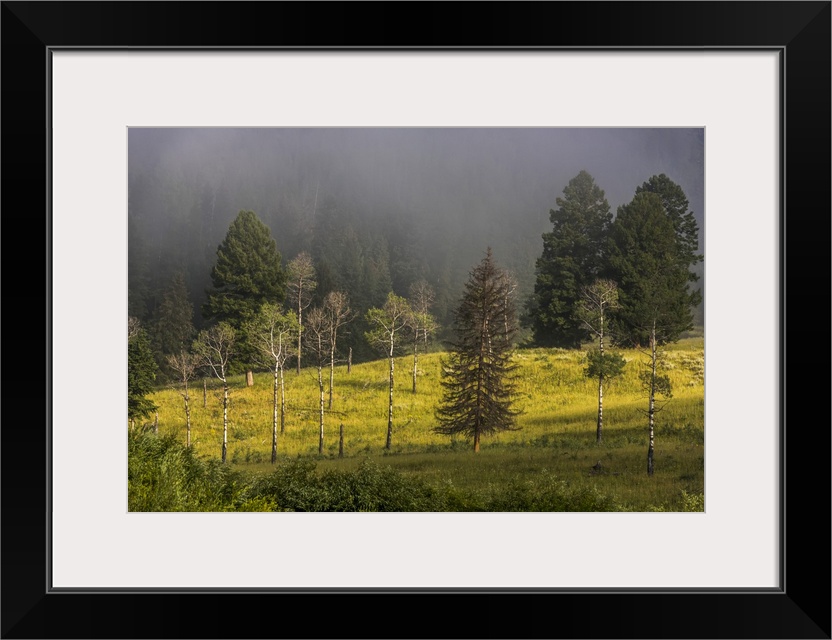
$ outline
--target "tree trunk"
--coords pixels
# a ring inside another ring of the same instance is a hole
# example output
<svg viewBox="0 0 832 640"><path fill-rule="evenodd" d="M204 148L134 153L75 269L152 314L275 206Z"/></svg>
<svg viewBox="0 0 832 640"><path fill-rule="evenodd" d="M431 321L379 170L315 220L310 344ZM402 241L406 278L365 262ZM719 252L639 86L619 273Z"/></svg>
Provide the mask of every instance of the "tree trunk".
<svg viewBox="0 0 832 640"><path fill-rule="evenodd" d="M334 373L334 347L330 353L330 366L329 385L328 408L330 410L332 409L333 397Z"/></svg>
<svg viewBox="0 0 832 640"><path fill-rule="evenodd" d="M190 447L191 441L191 424L189 402L189 398L188 389L186 385L185 389L184 400L184 404L186 416L186 447Z"/></svg>
<svg viewBox="0 0 832 640"><path fill-rule="evenodd" d="M204 377L203 380L203 408L207 407L207 381Z"/></svg>
<svg viewBox="0 0 832 640"><path fill-rule="evenodd" d="M388 414L387 435L385 449L391 450L393 422L393 404L394 382L394 359L391 345L391 351L389 361L389 393Z"/></svg>
<svg viewBox="0 0 832 640"><path fill-rule="evenodd" d="M320 412L319 435L319 444L318 451L319 455L322 455L324 450L324 387L322 375L322 367L318 365L318 379L320 399Z"/></svg>
<svg viewBox="0 0 832 640"><path fill-rule="evenodd" d="M156 411L155 414L153 430L155 434L158 434L158 411Z"/></svg>
<svg viewBox="0 0 832 640"><path fill-rule="evenodd" d="M298 333L297 354L297 375L300 375L301 367L301 352L302 345L301 341L302 327L302 305L301 294L299 291L298 300L298 323L299 329Z"/></svg>
<svg viewBox="0 0 832 640"><path fill-rule="evenodd" d="M416 394L417 390L417 386L418 354L418 332L417 336L414 342L414 357L413 362L412 385L412 393Z"/></svg>
<svg viewBox="0 0 832 640"><path fill-rule="evenodd" d="M228 422L227 419L228 397L228 387L227 380L223 379L223 426L222 459L222 463L226 463L227 457L227 426Z"/></svg>
<svg viewBox="0 0 832 640"><path fill-rule="evenodd" d="M598 408L598 413L596 437L596 444L602 444L603 412L603 392L604 362L603 358L604 354L603 333L603 313L601 316L601 325L599 343L599 349L601 360L601 371L599 375Z"/></svg>
<svg viewBox="0 0 832 640"><path fill-rule="evenodd" d="M271 460L272 465L276 463L277 455L277 444L278 422L278 398L279 376L279 372L278 367L275 367L273 385L273 422L272 437Z"/></svg>
<svg viewBox="0 0 832 640"><path fill-rule="evenodd" d="M285 382L283 369L281 366L280 371L280 381L281 399L280 422L280 433L283 434L285 433L285 415L286 411L285 388Z"/></svg>
<svg viewBox="0 0 832 640"><path fill-rule="evenodd" d="M655 321L650 335L651 357L651 380L649 398L649 409L648 413L649 419L649 443L647 461L647 470L648 476L652 476L654 472L654 424L655 402L655 391L656 365L657 353L655 331Z"/></svg>
<svg viewBox="0 0 832 640"><path fill-rule="evenodd" d="M475 453L480 451L480 431L476 430L474 434L474 451Z"/></svg>
<svg viewBox="0 0 832 640"><path fill-rule="evenodd" d="M347 369L347 373L349 374L351 373L352 355L352 347L349 348L348 356Z"/></svg>
<svg viewBox="0 0 832 640"><path fill-rule="evenodd" d="M344 426L341 422L339 430L339 458L344 458Z"/></svg>
<svg viewBox="0 0 832 640"><path fill-rule="evenodd" d="M598 413L596 435L596 444L602 444L603 412L603 374L599 374L598 404Z"/></svg>
<svg viewBox="0 0 832 640"><path fill-rule="evenodd" d="M253 373L250 369L246 374L246 383L248 387L254 386Z"/></svg>

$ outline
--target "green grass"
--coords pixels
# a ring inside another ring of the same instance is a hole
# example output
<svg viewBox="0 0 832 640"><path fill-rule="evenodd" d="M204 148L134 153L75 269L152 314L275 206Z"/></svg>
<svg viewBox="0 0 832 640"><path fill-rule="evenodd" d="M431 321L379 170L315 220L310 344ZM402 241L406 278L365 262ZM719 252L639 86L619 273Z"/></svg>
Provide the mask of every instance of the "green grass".
<svg viewBox="0 0 832 640"><path fill-rule="evenodd" d="M354 474L369 462L412 481L425 482L463 510L513 510L511 505L564 505L565 510L584 504L611 510L701 510L704 487L704 339L694 336L667 347L663 366L673 385L673 398L660 403L655 432L655 476L647 477L647 401L638 378L638 367L647 357L636 351L623 351L628 363L622 377L605 386L603 444L596 445L597 383L584 377L585 350L523 349L514 354L518 365L516 407L522 411L517 422L518 430L482 438L480 452L474 454L471 441L433 434L435 410L441 398L440 352L419 356L418 393L411 392L412 357L401 356L395 362L394 428L391 451L384 450L387 422L387 360L354 365L349 375L344 367L336 367L333 408L325 414L325 455L318 456L318 393L315 369L286 372L287 415L285 433L278 437L278 468L300 458L314 462L315 474ZM272 375L255 373L255 386L246 388L243 375L231 379L228 439L228 468L248 479L267 477L276 469L271 463ZM192 456L207 463L220 458L222 438L222 392L216 380L209 380L207 406L203 408L202 383L196 380L191 391ZM163 389L151 395L158 408L160 436L185 443L185 415L181 396L176 389ZM339 425L345 425L345 458L338 458ZM600 461L600 473L591 468Z"/></svg>

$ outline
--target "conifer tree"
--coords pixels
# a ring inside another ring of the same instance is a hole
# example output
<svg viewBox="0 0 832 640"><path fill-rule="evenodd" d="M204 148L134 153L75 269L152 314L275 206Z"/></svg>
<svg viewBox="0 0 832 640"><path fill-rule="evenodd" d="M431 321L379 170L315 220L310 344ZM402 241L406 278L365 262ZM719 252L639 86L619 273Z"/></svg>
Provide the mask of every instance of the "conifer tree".
<svg viewBox="0 0 832 640"><path fill-rule="evenodd" d="M231 224L225 238L217 250L217 259L211 273L213 289L208 292L208 300L203 307L203 314L207 319L226 322L235 330L236 338L235 364L243 370L250 370L256 358L256 352L245 329L256 316L262 304L266 302L282 302L286 295L286 275L281 266L281 256L269 229L254 212L242 210Z"/></svg>
<svg viewBox="0 0 832 640"><path fill-rule="evenodd" d="M535 341L539 345L578 349L587 335L587 331L577 314L582 288L591 284L601 271L605 236L613 217L603 191L596 185L592 176L587 171L582 171L564 187L564 196L556 200L559 209L549 211L553 231L543 234L543 251L536 263L536 280L529 306L529 313Z"/></svg>
<svg viewBox="0 0 832 640"><path fill-rule="evenodd" d="M483 435L506 430L516 430L515 419L519 412L513 408L514 385L512 377L517 365L512 364L513 338L518 328L515 305L511 293L513 282L509 274L495 264L490 246L485 257L471 272L459 305L454 314L454 326L457 336L447 360L443 361L442 379L443 397L436 414L440 425L434 429L438 433L451 436L459 434L472 437L475 452L480 450L480 440Z"/></svg>
<svg viewBox="0 0 832 640"><path fill-rule="evenodd" d="M182 272L176 272L172 278L168 288L164 291L153 330L153 344L158 360L166 372L174 374L174 379L179 379L180 370L174 370L170 368L170 356L178 357L189 349L195 336L193 321L193 306L190 300L185 278Z"/></svg>
<svg viewBox="0 0 832 640"><path fill-rule="evenodd" d="M137 418L142 417L147 418L156 408L156 404L146 397L153 391L158 368L154 358L146 330L142 328L136 319L131 317L128 323L128 419L132 422Z"/></svg>

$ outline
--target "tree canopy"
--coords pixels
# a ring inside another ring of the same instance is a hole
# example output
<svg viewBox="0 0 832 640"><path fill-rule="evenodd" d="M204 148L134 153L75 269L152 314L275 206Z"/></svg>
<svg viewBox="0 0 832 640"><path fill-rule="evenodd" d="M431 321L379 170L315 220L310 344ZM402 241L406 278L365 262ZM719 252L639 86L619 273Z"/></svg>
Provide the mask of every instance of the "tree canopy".
<svg viewBox="0 0 832 640"><path fill-rule="evenodd" d="M128 335L128 418L132 420L142 417L147 417L156 409L156 405L146 397L153 391L158 369L146 330L139 327L137 323L129 323L130 327Z"/></svg>
<svg viewBox="0 0 832 640"><path fill-rule="evenodd" d="M543 252L536 262L536 280L530 306L530 316L535 342L540 345L573 348L579 347L587 332L576 312L582 289L593 281L601 270L605 236L612 219L609 205L602 190L587 171L582 171L564 187L564 196L556 199L558 209L549 211L553 230L543 234Z"/></svg>
<svg viewBox="0 0 832 640"><path fill-rule="evenodd" d="M608 246L610 271L619 288L619 308L615 313L613 324L617 342L638 345L647 345L654 325L658 344L676 341L681 333L693 327L692 309L699 298L698 292L689 291L690 274L684 263L672 218L668 216L660 196L652 192L642 191L629 203L619 208L618 214L612 227Z"/></svg>
<svg viewBox="0 0 832 640"><path fill-rule="evenodd" d="M231 224L226 236L218 248L216 262L211 272L213 287L208 293L208 300L203 308L203 314L210 320L228 322L237 332L238 346L238 359L241 365L249 367L254 358L254 352L245 332L245 325L253 320L264 302L282 302L286 296L286 274L281 266L281 256L269 229L253 211L242 210Z"/></svg>

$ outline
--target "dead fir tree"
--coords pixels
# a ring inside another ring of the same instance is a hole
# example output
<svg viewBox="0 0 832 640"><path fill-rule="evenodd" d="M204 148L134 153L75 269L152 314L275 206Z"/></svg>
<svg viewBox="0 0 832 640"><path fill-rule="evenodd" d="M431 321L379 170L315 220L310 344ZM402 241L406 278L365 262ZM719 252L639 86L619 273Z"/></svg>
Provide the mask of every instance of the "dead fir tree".
<svg viewBox="0 0 832 640"><path fill-rule="evenodd" d="M473 438L474 451L478 453L482 435L508 430L516 430L515 419L519 412L513 408L515 365L512 361L513 339L518 327L516 310L511 292L512 280L495 262L489 246L485 257L471 272L461 300L454 314L454 326L457 336L443 365L442 376L443 397L436 414L439 424L433 431L446 435L464 434Z"/></svg>
<svg viewBox="0 0 832 640"><path fill-rule="evenodd" d="M186 446L190 448L191 440L191 418L189 402L189 382L194 376L199 365L200 360L196 354L183 350L176 354L168 355L166 359L169 367L177 376L177 382L182 384L182 389L179 394L183 397L186 419Z"/></svg>
<svg viewBox="0 0 832 640"><path fill-rule="evenodd" d="M366 313L366 318L372 329L365 333L366 340L378 350L386 355L389 361L388 394L388 413L385 449L391 450L393 426L394 370L395 362L395 356L401 345L401 339L406 328L411 311L407 300L390 292L385 303L382 308L372 308Z"/></svg>
<svg viewBox="0 0 832 640"><path fill-rule="evenodd" d="M230 324L222 322L206 330L201 331L194 344L193 350L199 357L199 364L221 381L223 389L223 434L221 459L224 464L227 459L227 436L229 395L228 366L234 351L236 336L235 330Z"/></svg>
<svg viewBox="0 0 832 640"><path fill-rule="evenodd" d="M295 353L295 341L299 328L296 315L292 310L286 312L278 305L266 303L261 308L253 323L248 330L251 340L264 364L268 364L273 373L273 398L271 464L276 464L277 457L278 425L281 434L285 433L286 399L284 370L287 359Z"/></svg>
<svg viewBox="0 0 832 640"><path fill-rule="evenodd" d="M310 305L317 286L315 266L311 257L307 252L301 252L287 264L287 287L290 306L296 311L298 324L300 328L297 338L297 374L300 374L301 366L303 319L303 311Z"/></svg>
<svg viewBox="0 0 832 640"><path fill-rule="evenodd" d="M334 370L336 360L337 342L339 330L352 319L352 313L347 295L340 291L330 291L325 298L323 307L329 335L328 345L330 349L329 360L330 370L329 377L328 410L332 409L333 402Z"/></svg>

